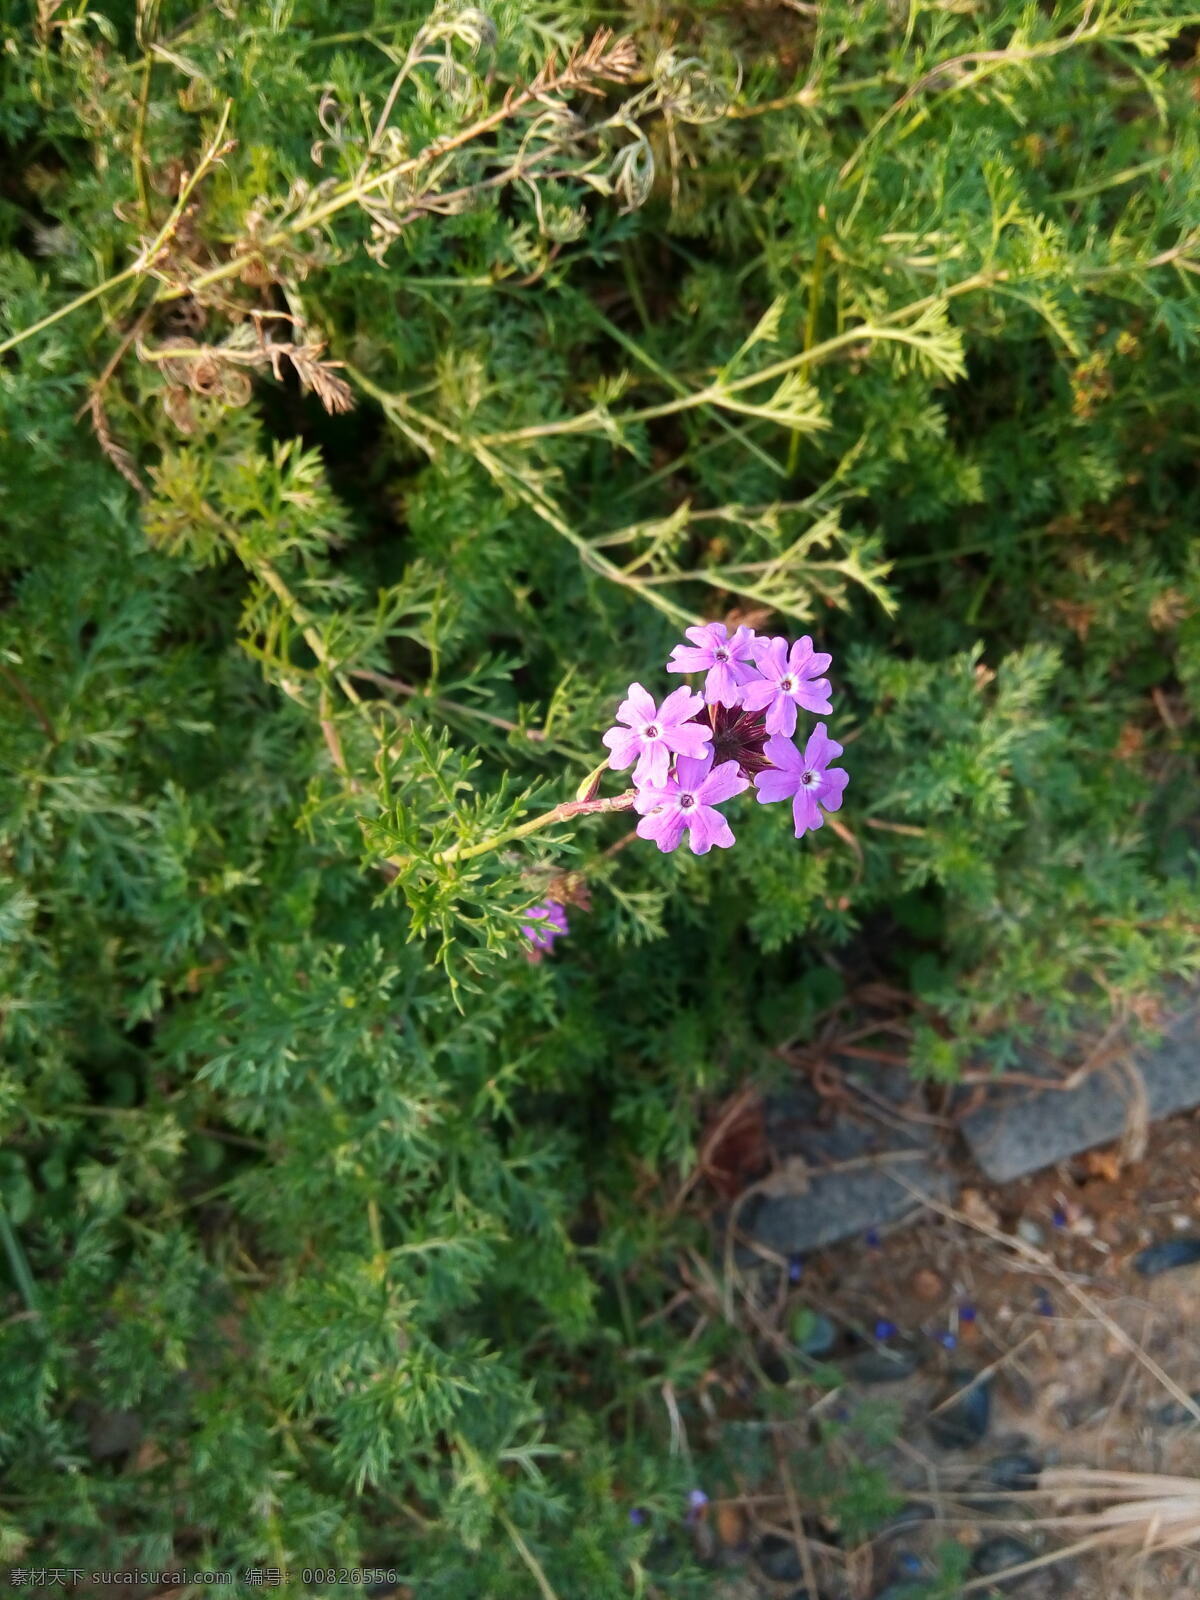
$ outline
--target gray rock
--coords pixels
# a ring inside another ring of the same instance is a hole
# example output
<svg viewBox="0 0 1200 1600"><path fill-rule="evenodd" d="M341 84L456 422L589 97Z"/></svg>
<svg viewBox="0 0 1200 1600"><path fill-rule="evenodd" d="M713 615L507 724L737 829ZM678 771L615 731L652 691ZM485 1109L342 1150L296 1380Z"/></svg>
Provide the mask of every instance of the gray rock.
<svg viewBox="0 0 1200 1600"><path fill-rule="evenodd" d="M803 1576L803 1567L794 1542L771 1533L763 1539L755 1552L755 1562L764 1575L774 1581L792 1581Z"/></svg>
<svg viewBox="0 0 1200 1600"><path fill-rule="evenodd" d="M1118 1138L1126 1127L1132 1093L1127 1074L1114 1065L1095 1069L1077 1088L1068 1091L997 1088L980 1109L965 1117L961 1125L978 1165L992 1182L1005 1182L1057 1163L1083 1151ZM1148 1115L1152 1122L1200 1104L1200 998L1195 989L1182 991L1173 1016L1157 1047L1136 1049L1130 1057L1145 1085ZM1032 1055L1018 1062L1018 1070L1053 1081L1061 1079L1061 1072Z"/></svg>
<svg viewBox="0 0 1200 1600"><path fill-rule="evenodd" d="M990 1379L975 1380L976 1375L968 1370L957 1368L950 1378L950 1395L956 1396L942 1409L933 1411L928 1417L927 1426L931 1437L940 1447L950 1450L968 1450L985 1438L989 1426L991 1413Z"/></svg>
<svg viewBox="0 0 1200 1600"><path fill-rule="evenodd" d="M803 1087L767 1100L766 1134L780 1162L799 1156L807 1166L807 1186L801 1192L766 1194L747 1204L741 1216L741 1227L764 1246L783 1255L808 1252L898 1220L918 1204L908 1187L942 1200L950 1197L952 1182L942 1167L930 1125L903 1119L907 1102L924 1111L908 1075L856 1063L842 1063L849 1086L859 1082L869 1094L895 1108L893 1115L876 1109L867 1097L852 1097L853 1112L845 1111L823 1123L821 1100Z"/></svg>
<svg viewBox="0 0 1200 1600"><path fill-rule="evenodd" d="M796 1317L793 1321L792 1334L798 1348L803 1354L816 1358L824 1357L834 1349L838 1339L838 1330L832 1321L822 1313L803 1308L806 1315Z"/></svg>
<svg viewBox="0 0 1200 1600"><path fill-rule="evenodd" d="M1014 1452L994 1457L986 1466L987 1479L994 1485L1005 1490L1026 1490L1036 1488L1043 1466L1042 1458L1026 1452Z"/></svg>
<svg viewBox="0 0 1200 1600"><path fill-rule="evenodd" d="M975 1550L971 1564L971 1572L977 1575L1001 1577L1009 1569L1022 1566L1035 1558L1035 1553L1028 1545L1010 1536L1002 1535L987 1541Z"/></svg>
<svg viewBox="0 0 1200 1600"><path fill-rule="evenodd" d="M1151 1414L1152 1418L1158 1425L1166 1427L1196 1426L1196 1418L1191 1410L1178 1402L1170 1401L1155 1409ZM1191 1394L1192 1402L1200 1408L1200 1390Z"/></svg>
<svg viewBox="0 0 1200 1600"><path fill-rule="evenodd" d="M1164 1240L1143 1250L1134 1258L1133 1265L1138 1273L1146 1277L1156 1277L1164 1272L1200 1265L1200 1236L1187 1237Z"/></svg>

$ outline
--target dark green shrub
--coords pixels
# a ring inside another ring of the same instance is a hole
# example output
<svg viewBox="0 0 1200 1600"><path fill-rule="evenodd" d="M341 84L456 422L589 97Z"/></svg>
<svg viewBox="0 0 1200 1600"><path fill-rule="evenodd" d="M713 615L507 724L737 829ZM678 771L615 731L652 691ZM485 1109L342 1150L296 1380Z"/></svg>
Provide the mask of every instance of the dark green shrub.
<svg viewBox="0 0 1200 1600"><path fill-rule="evenodd" d="M1161 4L890 8L884 4L636 6L616 39L580 4L458 8L305 0L0 4L2 539L3 904L4 1333L0 1553L79 1566L378 1565L398 1569L425 1596L684 1593L691 1578L646 1578L655 1527L677 1523L694 1467L669 1449L664 1392L686 1396L714 1352L639 1319L662 1295L656 1263L680 1236L666 1204L693 1159L697 1111L868 974L918 992L914 1070L951 1075L966 1053L1002 1062L1029 1026L1064 1027L1078 1007L1143 1016L1165 977L1197 968L1193 711L1200 674L1193 382L1200 238L1193 17ZM838 825L797 843L775 813L740 802L730 853L661 855L606 815L476 849L577 792L631 679L655 686L685 623L737 612L834 652L835 716L853 783ZM588 888L565 943L537 966L521 959L528 907Z"/></svg>

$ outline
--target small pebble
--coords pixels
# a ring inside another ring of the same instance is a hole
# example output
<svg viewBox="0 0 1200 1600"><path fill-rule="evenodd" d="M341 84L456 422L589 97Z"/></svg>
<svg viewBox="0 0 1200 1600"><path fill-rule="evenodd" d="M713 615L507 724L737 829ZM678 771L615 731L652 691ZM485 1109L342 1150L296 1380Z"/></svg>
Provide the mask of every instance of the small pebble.
<svg viewBox="0 0 1200 1600"><path fill-rule="evenodd" d="M1023 1217L1017 1223L1016 1232L1019 1238L1031 1246L1039 1247L1045 1242L1045 1234L1043 1229L1031 1219Z"/></svg>
<svg viewBox="0 0 1200 1600"><path fill-rule="evenodd" d="M927 1267L918 1270L913 1276L912 1287L914 1294L923 1301L932 1302L940 1299L944 1291L943 1279L934 1271Z"/></svg>
<svg viewBox="0 0 1200 1600"><path fill-rule="evenodd" d="M803 1576L803 1568L794 1541L769 1533L761 1540L754 1554L755 1563L766 1577L776 1582L793 1581Z"/></svg>
<svg viewBox="0 0 1200 1600"><path fill-rule="evenodd" d="M1007 1490L1026 1490L1035 1488L1042 1469L1042 1461L1035 1456L1022 1452L1014 1452L1009 1454L997 1456L990 1461L986 1469L988 1479L996 1487Z"/></svg>
<svg viewBox="0 0 1200 1600"><path fill-rule="evenodd" d="M1022 1565L1035 1558L1035 1552L1021 1541L1007 1535L1003 1535L986 1541L975 1550L971 1563L971 1571L978 1576L998 1576L1010 1568Z"/></svg>
<svg viewBox="0 0 1200 1600"><path fill-rule="evenodd" d="M828 1354L837 1342L838 1332L833 1322L822 1313L813 1311L806 1307L793 1319L792 1328L793 1338L803 1354L818 1358Z"/></svg>
<svg viewBox="0 0 1200 1600"><path fill-rule="evenodd" d="M1162 1241L1143 1250L1134 1259L1133 1264L1136 1271L1143 1276L1152 1277L1173 1269L1194 1265L1200 1261L1200 1237L1193 1236Z"/></svg>
<svg viewBox="0 0 1200 1600"><path fill-rule="evenodd" d="M1179 1402L1171 1401L1154 1410L1152 1419L1160 1426L1173 1427L1192 1425L1197 1425L1197 1419L1189 1409ZM1200 1409L1200 1390L1191 1395L1192 1402Z"/></svg>
<svg viewBox="0 0 1200 1600"><path fill-rule="evenodd" d="M991 1408L990 1383L985 1379L971 1383L976 1374L959 1369L951 1375L951 1394L958 1394L951 1404L929 1414L927 1425L931 1438L942 1448L952 1450L968 1449L980 1442L986 1434L990 1422Z"/></svg>

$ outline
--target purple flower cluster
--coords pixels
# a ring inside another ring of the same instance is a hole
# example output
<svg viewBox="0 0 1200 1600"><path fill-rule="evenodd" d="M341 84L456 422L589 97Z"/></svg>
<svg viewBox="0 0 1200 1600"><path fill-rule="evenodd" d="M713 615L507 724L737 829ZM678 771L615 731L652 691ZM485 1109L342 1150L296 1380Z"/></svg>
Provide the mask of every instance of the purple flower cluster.
<svg viewBox="0 0 1200 1600"><path fill-rule="evenodd" d="M830 713L829 654L815 651L807 635L791 644L782 637L764 638L742 625L731 634L723 623L715 622L685 630L689 643L676 646L665 668L672 673L705 673L702 693L678 687L658 705L640 682L632 684L617 711L617 724L602 735L615 771L633 767L634 807L641 817L636 832L665 851L675 850L686 835L695 855L735 843L729 823L716 807L754 784L760 804L791 798L796 838L823 825L824 813L839 810L849 774L831 765L842 753L842 746L828 737L825 723L817 723L801 751L793 741L800 710L820 715Z"/></svg>

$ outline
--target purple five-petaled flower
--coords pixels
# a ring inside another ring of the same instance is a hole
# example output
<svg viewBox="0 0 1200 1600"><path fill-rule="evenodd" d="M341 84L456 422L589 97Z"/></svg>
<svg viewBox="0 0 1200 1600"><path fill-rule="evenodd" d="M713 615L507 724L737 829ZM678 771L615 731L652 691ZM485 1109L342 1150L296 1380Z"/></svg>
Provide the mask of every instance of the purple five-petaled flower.
<svg viewBox="0 0 1200 1600"><path fill-rule="evenodd" d="M755 775L754 781L760 804L792 798L796 838L823 825L821 807L830 812L840 809L844 792L849 780L846 771L828 765L842 754L843 747L828 737L825 723L819 723L809 738L802 754L791 740L777 736L766 740L763 751L773 766Z"/></svg>
<svg viewBox="0 0 1200 1600"><path fill-rule="evenodd" d="M765 724L768 735L792 736L796 727L798 706L818 715L831 712L830 681L819 676L831 665L832 655L814 651L811 638L804 636L792 644L789 652L787 640L781 637L757 640L754 647L759 677L742 687L742 704L748 710L766 710Z"/></svg>
<svg viewBox="0 0 1200 1600"><path fill-rule="evenodd" d="M522 934L529 939L537 952L547 952L551 950L555 939L569 932L564 906L556 901L550 900L540 905L531 907L527 915L532 919L521 927ZM533 961L540 960L540 956L531 951L527 953Z"/></svg>
<svg viewBox="0 0 1200 1600"><path fill-rule="evenodd" d="M609 766L618 771L637 763L633 776L635 785L663 785L667 779L671 756L702 758L712 738L712 728L708 723L688 720L704 710L704 701L700 695L683 686L667 696L659 708L641 683L632 683L616 714L619 726L612 727L601 738L611 752Z"/></svg>
<svg viewBox="0 0 1200 1600"><path fill-rule="evenodd" d="M711 752L701 758L677 757L675 774L661 784L642 786L634 800L634 807L641 817L636 830L639 837L653 840L663 852L674 851L687 831L691 850L698 855L706 854L713 845L726 849L734 843L734 836L725 817L713 807L750 787L750 780L742 775L736 762L729 761L713 768Z"/></svg>
<svg viewBox="0 0 1200 1600"><path fill-rule="evenodd" d="M666 665L666 671L678 673L707 672L703 694L705 702L732 708L740 703L743 685L759 676L752 659L757 636L747 627L739 626L731 637L724 623L713 622L685 629L685 636L692 641L691 645L677 645Z"/></svg>

